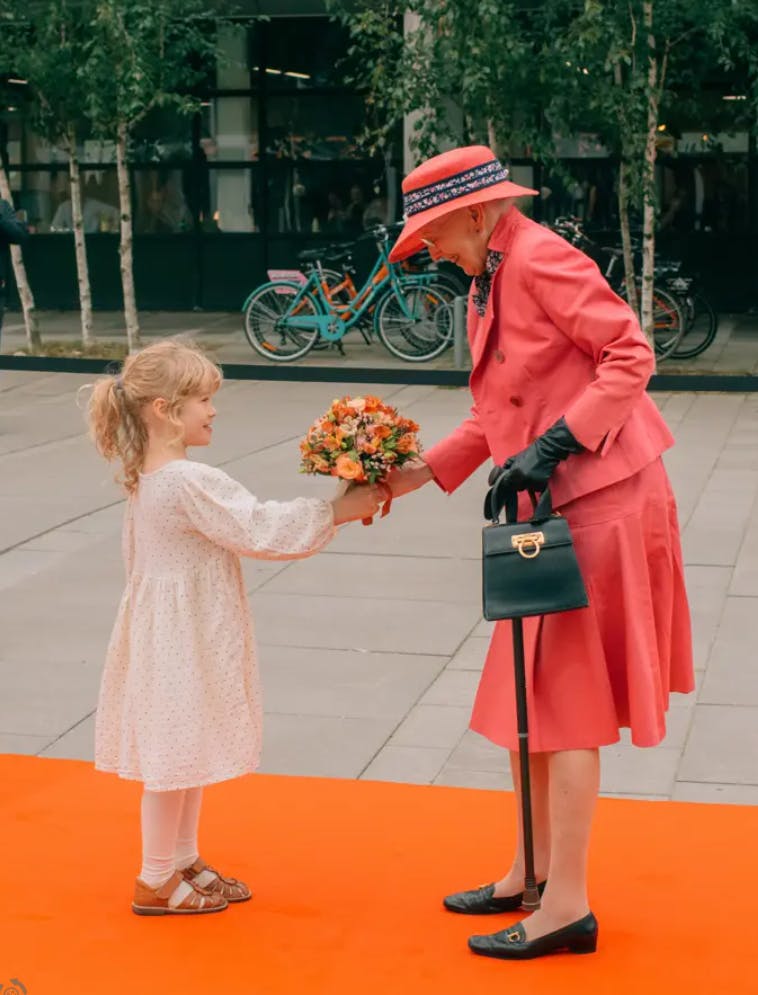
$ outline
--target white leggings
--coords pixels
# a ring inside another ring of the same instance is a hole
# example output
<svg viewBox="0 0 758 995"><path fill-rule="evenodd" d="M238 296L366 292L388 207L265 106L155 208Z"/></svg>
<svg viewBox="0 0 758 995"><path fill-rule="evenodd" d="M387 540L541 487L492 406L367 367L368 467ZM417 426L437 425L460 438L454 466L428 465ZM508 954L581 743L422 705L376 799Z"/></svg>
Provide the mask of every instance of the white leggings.
<svg viewBox="0 0 758 995"><path fill-rule="evenodd" d="M175 872L191 865L198 857L198 828L203 788L193 788L181 790L156 792L144 790L141 805L142 845L142 866L140 877L149 887L157 888L169 879Z"/></svg>

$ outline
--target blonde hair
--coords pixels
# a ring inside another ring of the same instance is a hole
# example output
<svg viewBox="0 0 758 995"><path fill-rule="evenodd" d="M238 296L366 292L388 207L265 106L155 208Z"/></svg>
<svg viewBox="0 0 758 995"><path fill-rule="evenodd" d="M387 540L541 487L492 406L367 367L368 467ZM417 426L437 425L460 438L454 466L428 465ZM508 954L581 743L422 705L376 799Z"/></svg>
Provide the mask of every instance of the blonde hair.
<svg viewBox="0 0 758 995"><path fill-rule="evenodd" d="M107 461L120 460L123 471L117 478L130 494L136 491L146 454L148 435L142 413L144 406L158 398L164 398L168 405L168 418L177 429L177 442L183 436L178 414L182 404L188 397L213 393L220 387L223 378L220 368L192 343L175 339L167 339L151 345L127 357L120 374L103 377L92 386L87 412L90 434L99 452Z"/></svg>

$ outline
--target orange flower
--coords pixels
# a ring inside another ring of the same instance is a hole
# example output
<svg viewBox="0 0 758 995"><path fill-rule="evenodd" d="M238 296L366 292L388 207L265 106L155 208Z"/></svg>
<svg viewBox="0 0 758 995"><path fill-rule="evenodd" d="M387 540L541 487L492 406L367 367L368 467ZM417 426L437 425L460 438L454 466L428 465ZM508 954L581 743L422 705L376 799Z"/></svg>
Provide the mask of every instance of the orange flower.
<svg viewBox="0 0 758 995"><path fill-rule="evenodd" d="M343 479L352 480L359 480L363 475L363 468L359 462L344 454L337 458L335 466L336 475Z"/></svg>
<svg viewBox="0 0 758 995"><path fill-rule="evenodd" d="M405 455L415 449L415 438L411 433L406 433L399 438L396 444L396 451Z"/></svg>
<svg viewBox="0 0 758 995"><path fill-rule="evenodd" d="M315 472L324 473L330 471L329 462L321 456L314 454L309 458Z"/></svg>
<svg viewBox="0 0 758 995"><path fill-rule="evenodd" d="M384 425L379 425L370 427L370 432L375 439L382 440L390 437L392 433L390 428Z"/></svg>
<svg viewBox="0 0 758 995"><path fill-rule="evenodd" d="M341 446L341 442L334 436L327 436L323 442L323 447L326 451L333 452L339 450Z"/></svg>

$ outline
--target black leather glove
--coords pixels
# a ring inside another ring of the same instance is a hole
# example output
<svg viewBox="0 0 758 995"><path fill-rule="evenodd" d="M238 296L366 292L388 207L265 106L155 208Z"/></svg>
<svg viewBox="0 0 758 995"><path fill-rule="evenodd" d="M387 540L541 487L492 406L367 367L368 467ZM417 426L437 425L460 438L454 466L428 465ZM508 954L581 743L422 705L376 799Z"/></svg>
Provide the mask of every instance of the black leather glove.
<svg viewBox="0 0 758 995"><path fill-rule="evenodd" d="M502 492L527 490L544 491L557 464L572 454L582 452L584 447L574 438L563 417L525 449L506 460L502 467L494 467L489 476L489 485L500 482Z"/></svg>

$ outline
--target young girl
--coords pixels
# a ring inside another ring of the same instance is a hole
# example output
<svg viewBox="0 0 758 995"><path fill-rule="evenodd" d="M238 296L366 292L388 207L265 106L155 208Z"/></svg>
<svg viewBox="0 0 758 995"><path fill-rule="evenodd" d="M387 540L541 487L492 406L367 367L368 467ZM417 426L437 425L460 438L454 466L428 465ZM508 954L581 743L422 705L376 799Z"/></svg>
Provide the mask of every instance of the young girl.
<svg viewBox="0 0 758 995"><path fill-rule="evenodd" d="M203 786L256 770L261 748L261 703L253 633L239 555L278 560L305 557L323 548L334 537L336 525L374 515L387 494L382 487L357 486L331 501L301 498L286 502L261 502L223 471L187 458L188 447L209 445L215 413L212 399L222 380L219 369L197 349L172 339L150 346L126 359L121 376L102 378L93 389L88 412L92 436L100 453L108 460L120 459L128 497L123 534L127 582L108 649L97 711L95 768L144 782L141 811L143 858L132 907L140 915L213 913L250 898L249 887L206 864L198 854L197 833Z"/></svg>

